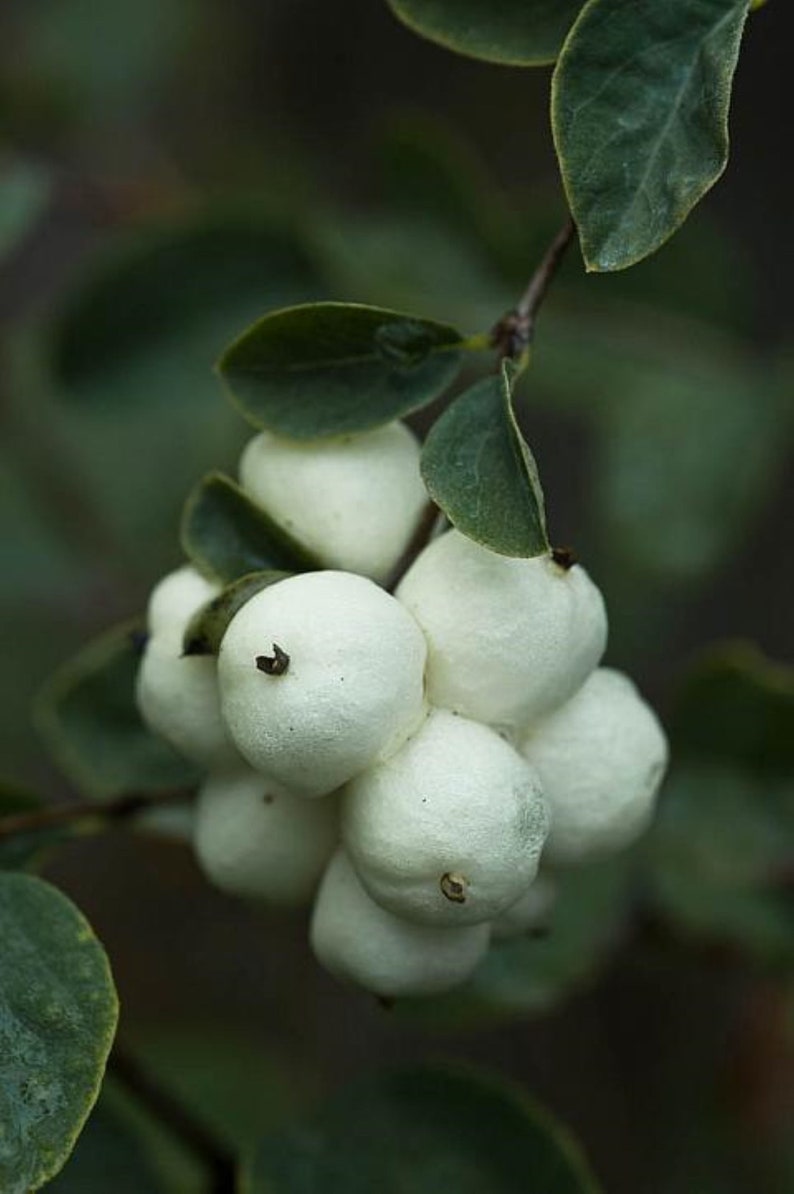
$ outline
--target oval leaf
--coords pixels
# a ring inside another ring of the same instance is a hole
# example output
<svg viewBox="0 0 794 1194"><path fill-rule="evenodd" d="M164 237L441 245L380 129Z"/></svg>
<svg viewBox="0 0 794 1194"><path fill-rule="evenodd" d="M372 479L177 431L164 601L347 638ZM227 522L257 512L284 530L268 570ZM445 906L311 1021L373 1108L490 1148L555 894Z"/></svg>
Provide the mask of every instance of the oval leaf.
<svg viewBox="0 0 794 1194"><path fill-rule="evenodd" d="M512 407L509 366L505 364L499 374L483 379L454 401L431 429L422 452L421 470L429 493L458 530L489 549L508 556L533 557L549 551L545 520L544 501L535 461L517 425Z"/></svg>
<svg viewBox="0 0 794 1194"><path fill-rule="evenodd" d="M197 612L191 620L184 635L183 651L186 656L217 654L224 634L233 617L252 596L273 584L294 574L293 573L271 570L247 574L227 586L214 598Z"/></svg>
<svg viewBox="0 0 794 1194"><path fill-rule="evenodd" d="M387 0L397 17L416 33L460 54L508 65L538 65L553 62L569 29L582 5L582 0L492 0L487 5L480 0Z"/></svg>
<svg viewBox="0 0 794 1194"><path fill-rule="evenodd" d="M323 288L302 238L288 225L241 209L205 211L191 221L143 227L100 255L67 295L51 326L51 363L62 396L80 404L117 407L151 405L179 406L195 412L217 402L217 386L211 375L212 362L234 331L262 310L262 304L295 302L316 296Z"/></svg>
<svg viewBox="0 0 794 1194"><path fill-rule="evenodd" d="M41 880L30 876L7 874L0 876L0 939L4 945L0 981L0 1188L6 1194L26 1194L43 1186L65 1163L97 1095L115 1030L118 1004L106 955L84 918L64 896Z"/></svg>
<svg viewBox="0 0 794 1194"><path fill-rule="evenodd" d="M197 779L197 772L163 741L153 735L141 720L135 700L135 683L139 665L143 624L139 618L113 628L89 644L50 678L38 697L35 708L36 725L57 762L68 778L90 796L106 799L123 792L153 791L191 784Z"/></svg>
<svg viewBox="0 0 794 1194"><path fill-rule="evenodd" d="M459 369L461 338L453 327L375 307L336 303L319 303L285 309L264 317L247 330L223 355L218 366L231 397L250 423L296 439L309 439L365 430L382 425L426 405L453 381Z"/></svg>
<svg viewBox="0 0 794 1194"><path fill-rule="evenodd" d="M427 1066L389 1075L352 1089L309 1126L262 1142L243 1184L247 1194L370 1194L374 1191L437 1194L441 1191L486 1191L490 1194L597 1194L598 1185L570 1134L517 1088L476 1071L460 1068Z"/></svg>
<svg viewBox="0 0 794 1194"><path fill-rule="evenodd" d="M229 583L247 574L264 570L299 572L319 569L321 565L244 493L234 481L220 473L210 473L197 485L185 503L181 529L181 543L186 555L201 572L223 583Z"/></svg>
<svg viewBox="0 0 794 1194"><path fill-rule="evenodd" d="M728 114L732 81L748 6L743 0L588 0L566 41L555 72L552 89L552 118L555 142L568 199L577 226L587 269L604 271L625 268L652 253L668 239L725 168L728 154Z"/></svg>

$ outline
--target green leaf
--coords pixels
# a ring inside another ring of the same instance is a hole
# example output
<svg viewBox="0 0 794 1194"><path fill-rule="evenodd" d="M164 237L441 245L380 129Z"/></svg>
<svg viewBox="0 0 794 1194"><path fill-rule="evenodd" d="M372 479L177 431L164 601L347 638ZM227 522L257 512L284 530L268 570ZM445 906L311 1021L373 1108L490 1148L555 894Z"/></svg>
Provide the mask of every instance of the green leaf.
<svg viewBox="0 0 794 1194"><path fill-rule="evenodd" d="M269 314L256 323L225 351L218 366L233 401L252 424L298 440L367 430L407 414L427 404L454 380L460 365L461 336L449 326L376 307L338 303L320 303L289 308Z"/></svg>
<svg viewBox="0 0 794 1194"><path fill-rule="evenodd" d="M201 572L224 583L232 582L247 574L260 571L302 572L319 569L321 565L280 527L229 478L220 473L210 473L197 485L185 503L181 528L181 542L184 552Z"/></svg>
<svg viewBox="0 0 794 1194"><path fill-rule="evenodd" d="M445 996L397 1003L396 1014L425 1025L437 1032L477 1028L543 1012L571 995L590 980L605 961L621 932L629 907L630 883L636 864L630 854L554 875L559 892L547 935L538 937L530 934L493 942L488 954L467 985Z"/></svg>
<svg viewBox="0 0 794 1194"><path fill-rule="evenodd" d="M183 650L185 655L200 655L217 654L224 634L233 617L254 594L293 574L288 572L271 570L246 574L225 587L219 594L196 613L189 623L184 635Z"/></svg>
<svg viewBox="0 0 794 1194"><path fill-rule="evenodd" d="M262 303L295 300L319 289L319 281L303 241L289 226L239 209L208 211L186 224L154 225L109 245L68 296L50 329L52 370L66 399L85 404L143 405L154 402L195 410L197 401L217 401L217 389L209 372L226 339L261 310Z"/></svg>
<svg viewBox="0 0 794 1194"><path fill-rule="evenodd" d="M790 396L768 363L758 362L738 343L700 321L680 321L616 303L613 308L580 307L562 316L551 310L544 317L543 334L532 352L532 402L568 411L592 427L594 442L589 511L602 547L602 571L614 569L615 600L628 579L643 586L641 618L647 642L647 606L653 600L667 601L670 590L690 588L731 559L770 500L770 487L783 468L788 442L784 411ZM615 619L616 627L632 613L627 607Z"/></svg>
<svg viewBox="0 0 794 1194"><path fill-rule="evenodd" d="M508 556L532 557L549 551L542 491L534 459L520 431L512 409L510 365L504 364L499 374L485 378L457 398L432 428L423 447L421 469L429 494L459 531L487 548Z"/></svg>
<svg viewBox="0 0 794 1194"><path fill-rule="evenodd" d="M48 1194L157 1194L164 1190L138 1139L108 1103L104 1093L88 1121L66 1166L47 1187Z"/></svg>
<svg viewBox="0 0 794 1194"><path fill-rule="evenodd" d="M506 65L526 66L546 64L554 61L562 43L582 4L582 0L491 0L486 5L480 0L388 0L393 12L413 31L457 53Z"/></svg>
<svg viewBox="0 0 794 1194"><path fill-rule="evenodd" d="M748 6L745 0L588 0L564 44L552 84L552 119L555 143L571 211L577 224L585 262L589 270L617 270L631 265L652 253L671 236L725 168L728 154L728 114L732 81Z"/></svg>
<svg viewBox="0 0 794 1194"><path fill-rule="evenodd" d="M38 728L55 759L68 778L89 795L103 800L124 792L154 791L191 784L198 778L194 769L143 725L135 700L135 682L141 653L136 638L143 633L142 621L135 619L111 629L87 645L80 653L57 670L40 693L34 712Z"/></svg>
<svg viewBox="0 0 794 1194"><path fill-rule="evenodd" d="M18 161L7 164L0 179L0 262L9 256L25 238L42 215L50 200L51 182L49 173L41 167L28 163Z"/></svg>
<svg viewBox="0 0 794 1194"><path fill-rule="evenodd" d="M670 730L678 755L732 762L756 773L794 774L794 668L774 663L749 642L722 644L707 652L688 676L672 712Z"/></svg>
<svg viewBox="0 0 794 1194"><path fill-rule="evenodd" d="M794 669L773 664L748 644L730 644L710 651L694 668L676 702L670 725L675 768L669 779L649 844L649 876L652 896L667 917L690 934L732 943L768 964L794 966L794 902L790 881L791 860L794 855Z"/></svg>
<svg viewBox="0 0 794 1194"><path fill-rule="evenodd" d="M353 1088L310 1123L283 1136L267 1139L260 1146L241 1186L245 1194L373 1194L434 1194L452 1190L459 1194L597 1194L598 1186L571 1135L518 1088L471 1069L428 1066L388 1075Z"/></svg>
<svg viewBox="0 0 794 1194"><path fill-rule="evenodd" d="M322 296L325 288L300 234L290 225L237 204L232 208L207 210L185 222L149 225L122 236L116 233L66 293L45 333L42 358L50 370L42 388L48 399L47 385L58 402L56 431L66 438L75 456L75 464L123 543L134 544L137 564L144 557L143 575L166 569L173 547L173 529L187 493L199 476L213 468L230 466L238 455L248 429L224 400L212 368L223 347L269 305L279 306ZM33 416L52 420L52 402ZM33 386L22 378L28 394Z"/></svg>
<svg viewBox="0 0 794 1194"><path fill-rule="evenodd" d="M0 940L3 944L3 964L0 972L0 1180L4 1194L28 1194L48 1181L64 1164L96 1098L115 1030L118 1004L106 955L84 918L62 894L38 878L8 873L0 876Z"/></svg>

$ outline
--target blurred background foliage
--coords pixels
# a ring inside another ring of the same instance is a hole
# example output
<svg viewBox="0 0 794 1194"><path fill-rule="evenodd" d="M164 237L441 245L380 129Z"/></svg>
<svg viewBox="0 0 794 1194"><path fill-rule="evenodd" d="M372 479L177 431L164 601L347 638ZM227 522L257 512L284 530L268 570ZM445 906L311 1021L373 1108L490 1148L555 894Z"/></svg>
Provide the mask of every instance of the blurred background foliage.
<svg viewBox="0 0 794 1194"><path fill-rule="evenodd" d="M629 669L666 718L675 760L655 830L628 861L591 869L567 884L553 934L504 946L462 996L388 1014L322 976L307 953L303 918L260 913L210 892L178 843L120 834L75 840L46 866L88 914L111 954L122 998L124 1037L164 1081L234 1145L247 1145L350 1075L441 1048L515 1075L578 1130L608 1191L662 1194L787 1194L794 1189L794 1152L784 1123L794 1101L794 908L792 904L794 684L779 662L791 657L792 250L788 230L793 183L782 85L794 19L783 3L771 3L752 20L738 76L733 118L733 160L726 178L678 236L654 258L623 275L586 277L573 253L542 315L532 365L520 392L521 421L542 470L553 542L572 545L605 592L612 622L608 662ZM178 513L188 489L207 468L232 469L248 431L223 397L211 366L229 339L267 308L317 298L374 302L484 331L512 304L563 213L545 112L548 76L460 60L412 37L379 2L350 0L343 9L308 0L6 0L0 19L0 525L4 660L0 681L3 808L24 807L20 786L57 795L67 791L32 730L30 703L48 674L91 636L140 611L155 579L178 561ZM55 1190L90 1190L91 1172L118 1173L113 1189L201 1192L202 1173L112 1087Z"/></svg>

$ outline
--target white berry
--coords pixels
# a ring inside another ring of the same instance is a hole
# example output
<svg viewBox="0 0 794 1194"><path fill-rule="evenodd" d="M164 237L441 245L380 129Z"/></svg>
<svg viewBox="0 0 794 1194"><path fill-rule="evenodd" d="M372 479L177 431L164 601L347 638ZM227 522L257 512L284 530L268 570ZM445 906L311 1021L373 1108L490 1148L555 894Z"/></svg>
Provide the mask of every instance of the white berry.
<svg viewBox="0 0 794 1194"><path fill-rule="evenodd" d="M177 647L171 639L151 638L147 644L138 673L136 690L137 704L144 721L153 732L168 741L180 754L205 769L234 763L239 758L229 736L221 712L216 661L214 657L196 656L184 657L181 653L181 635Z"/></svg>
<svg viewBox="0 0 794 1194"><path fill-rule="evenodd" d="M493 729L438 709L404 747L388 761L366 771L348 784L343 795L342 838L365 888L379 904L405 919L436 926L457 926L487 922L514 902L533 880L549 824L537 774Z"/></svg>
<svg viewBox="0 0 794 1194"><path fill-rule="evenodd" d="M338 839L338 812L335 800L311 801L274 790L259 773L247 770L215 773L206 780L199 793L196 811L194 844L199 863L213 884L228 892L278 905L301 905L310 901Z"/></svg>
<svg viewBox="0 0 794 1194"><path fill-rule="evenodd" d="M335 976L362 986L382 997L428 995L451 989L465 981L485 954L489 940L489 928L486 924L456 928L436 928L403 921L374 902L365 891L345 853L339 850L326 871L316 900L311 927L311 945L320 963Z"/></svg>
<svg viewBox="0 0 794 1194"><path fill-rule="evenodd" d="M606 645L607 623L602 596L581 566L561 567L549 555L530 559L507 558L485 549L454 530L439 537L422 552L400 584L396 594L422 627L428 640L428 696L431 702L482 722L507 728L518 728L568 700L598 663Z"/></svg>
<svg viewBox="0 0 794 1194"><path fill-rule="evenodd" d="M621 849L641 834L648 823L668 757L666 737L656 717L627 676L607 668L596 670L568 703L531 728L521 745L522 752L540 774L553 821L544 859L559 863L576 863Z"/></svg>
<svg viewBox="0 0 794 1194"><path fill-rule="evenodd" d="M206 581L192 567L185 567L165 577L155 588L150 599L147 618L149 636L139 668L136 685L136 700L143 720L152 731L170 743L180 754L204 768L229 765L239 760L221 716L216 660L212 657L196 656L185 657L182 653L183 636L193 615L218 592L218 586Z"/></svg>
<svg viewBox="0 0 794 1194"><path fill-rule="evenodd" d="M280 525L328 567L362 574L383 581L407 546L428 497L419 472L419 444L406 425L395 422L367 432L307 442L289 440L264 431L248 442L240 462L240 478L243 488Z"/></svg>
<svg viewBox="0 0 794 1194"><path fill-rule="evenodd" d="M150 637L161 639L166 638L180 642L189 621L198 610L220 592L220 586L206 579L194 567L187 565L166 575L155 587L150 596L147 611L147 626Z"/></svg>
<svg viewBox="0 0 794 1194"><path fill-rule="evenodd" d="M310 797L328 793L379 759L393 753L418 726L425 715L423 681L426 647L419 627L400 603L368 579L350 573L327 571L299 575L280 582L253 596L233 618L220 645L219 672L224 717L237 747L249 764L291 791Z"/></svg>

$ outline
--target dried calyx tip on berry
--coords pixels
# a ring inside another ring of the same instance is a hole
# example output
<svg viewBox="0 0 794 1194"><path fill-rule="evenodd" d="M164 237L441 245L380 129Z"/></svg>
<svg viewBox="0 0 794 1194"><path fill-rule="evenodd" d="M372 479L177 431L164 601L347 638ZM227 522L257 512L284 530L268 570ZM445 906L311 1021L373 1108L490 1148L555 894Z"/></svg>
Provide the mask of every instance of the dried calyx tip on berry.
<svg viewBox="0 0 794 1194"><path fill-rule="evenodd" d="M289 668L290 660L290 656L277 644L273 642L272 647L273 654L271 656L263 655L256 657L256 665L257 669L270 676L277 676L285 674Z"/></svg>
<svg viewBox="0 0 794 1194"><path fill-rule="evenodd" d="M440 878L440 887L443 894L450 902L457 903L465 903L468 883L464 876L457 873L451 873L447 872Z"/></svg>
<svg viewBox="0 0 794 1194"><path fill-rule="evenodd" d="M551 548L551 557L555 564L567 571L575 565L577 561L574 551L569 547Z"/></svg>

